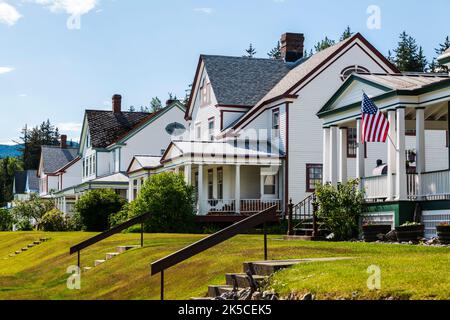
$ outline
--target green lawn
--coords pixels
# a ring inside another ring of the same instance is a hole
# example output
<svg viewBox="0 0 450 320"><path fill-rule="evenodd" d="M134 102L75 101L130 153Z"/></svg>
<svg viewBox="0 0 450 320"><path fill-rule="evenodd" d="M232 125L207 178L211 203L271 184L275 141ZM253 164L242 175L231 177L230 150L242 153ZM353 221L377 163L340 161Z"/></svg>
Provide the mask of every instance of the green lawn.
<svg viewBox="0 0 450 320"><path fill-rule="evenodd" d="M353 260L306 264L280 272L273 277L272 286L284 295L293 291L300 293L311 291L320 299L352 298L352 294L359 299L367 299L388 297L416 299L450 299L450 249L413 246L355 243L296 242L281 241L279 236L269 236L269 259L291 259L321 257L357 257ZM69 247L91 236L86 233L29 233L0 233L0 299L159 299L159 276L150 277L150 263L203 237L199 235L168 235L152 234L145 235L145 248L128 252L82 275L82 287L78 292L66 289L67 267L76 263L76 256L68 256ZM166 299L187 299L194 296L205 296L208 284L223 284L225 272L242 272L242 262L250 260L262 260L262 236L239 236L166 271ZM82 252L82 266L91 266L95 259L103 259L106 252L114 252L117 245L139 244L139 234L119 234ZM365 272L371 264L381 267L382 289L376 292L368 291L366 284L369 275ZM51 237L50 241L12 258L7 256L42 236Z"/></svg>

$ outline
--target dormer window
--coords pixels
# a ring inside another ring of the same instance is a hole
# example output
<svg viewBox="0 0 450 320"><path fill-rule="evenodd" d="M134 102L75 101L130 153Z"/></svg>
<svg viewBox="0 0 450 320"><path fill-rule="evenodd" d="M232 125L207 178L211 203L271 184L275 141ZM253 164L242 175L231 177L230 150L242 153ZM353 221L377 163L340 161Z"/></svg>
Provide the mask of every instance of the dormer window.
<svg viewBox="0 0 450 320"><path fill-rule="evenodd" d="M201 127L201 123L197 123L199 124L196 124L195 131L195 136L196 140L201 140L201 134L202 136Z"/></svg>

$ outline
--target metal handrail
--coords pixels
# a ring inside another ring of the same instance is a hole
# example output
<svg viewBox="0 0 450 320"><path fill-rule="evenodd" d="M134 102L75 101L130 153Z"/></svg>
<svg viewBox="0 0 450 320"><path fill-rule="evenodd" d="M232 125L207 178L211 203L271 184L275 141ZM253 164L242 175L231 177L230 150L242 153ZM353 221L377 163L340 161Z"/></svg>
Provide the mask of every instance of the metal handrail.
<svg viewBox="0 0 450 320"><path fill-rule="evenodd" d="M161 300L164 300L164 271L169 268L174 266L190 258L227 240L243 232L262 224L264 225L264 257L266 261L268 256L267 251L267 243L266 222L276 219L276 205L269 208L232 225L216 233L201 240L178 251L155 262L151 263L151 274L152 276L158 273L161 273Z"/></svg>
<svg viewBox="0 0 450 320"><path fill-rule="evenodd" d="M147 213L140 216L131 219L121 224L114 227L109 230L97 235L82 242L70 248L70 255L71 255L77 252L78 254L78 267L80 267L80 252L84 249L93 245L120 232L140 223L141 225L141 247L143 247L143 224L146 220L150 218L151 213Z"/></svg>

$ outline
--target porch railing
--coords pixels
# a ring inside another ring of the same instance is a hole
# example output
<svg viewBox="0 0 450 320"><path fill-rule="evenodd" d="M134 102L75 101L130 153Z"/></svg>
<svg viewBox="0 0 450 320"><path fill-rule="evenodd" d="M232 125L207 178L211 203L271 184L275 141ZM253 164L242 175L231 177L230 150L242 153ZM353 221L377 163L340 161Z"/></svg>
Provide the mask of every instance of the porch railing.
<svg viewBox="0 0 450 320"><path fill-rule="evenodd" d="M385 174L381 176L369 177L364 178L361 182L364 190L365 190L366 199L372 200L379 199L384 199L388 197L388 190L387 188L388 178Z"/></svg>
<svg viewBox="0 0 450 320"><path fill-rule="evenodd" d="M282 210L282 201L278 199L243 199L239 201L239 206L237 206L236 200L228 199L213 199L209 200L204 200L199 202L200 206L199 210L199 214L236 214L249 215L255 213L260 212L272 207L275 207L278 213Z"/></svg>
<svg viewBox="0 0 450 320"><path fill-rule="evenodd" d="M244 199L246 200L241 200L240 210L241 214L248 214L260 212L272 207L275 207L277 212L281 211L281 200L275 199L277 200L272 200L250 199Z"/></svg>
<svg viewBox="0 0 450 320"><path fill-rule="evenodd" d="M445 170L443 171L438 171L426 173L421 174L421 195L426 198L432 200L450 199L450 170Z"/></svg>

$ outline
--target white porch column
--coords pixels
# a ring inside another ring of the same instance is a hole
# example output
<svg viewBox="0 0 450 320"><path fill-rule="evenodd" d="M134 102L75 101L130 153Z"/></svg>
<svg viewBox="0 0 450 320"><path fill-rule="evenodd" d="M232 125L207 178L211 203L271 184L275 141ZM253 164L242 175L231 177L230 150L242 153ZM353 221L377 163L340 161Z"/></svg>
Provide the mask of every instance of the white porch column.
<svg viewBox="0 0 450 320"><path fill-rule="evenodd" d="M347 149L348 129L345 127L339 129L339 137L340 135L339 144L339 176L339 182L344 183L348 182L347 181L348 176L347 171L348 166L347 159Z"/></svg>
<svg viewBox="0 0 450 320"><path fill-rule="evenodd" d="M192 183L192 165L188 164L190 165L185 165L184 170L184 175L185 181L187 185L191 185Z"/></svg>
<svg viewBox="0 0 450 320"><path fill-rule="evenodd" d="M407 199L407 188L406 165L405 142L405 108L400 106L397 110L397 139L396 174L396 181L397 195L396 200L400 201Z"/></svg>
<svg viewBox="0 0 450 320"><path fill-rule="evenodd" d="M396 171L396 146L393 144L396 139L396 129L395 131L396 123L396 110L388 110L388 120L390 125L388 134L390 139L388 137L387 146L388 150L387 155L388 177L388 183L387 188L388 194L387 201L393 201L396 196L395 179L394 175Z"/></svg>
<svg viewBox="0 0 450 320"><path fill-rule="evenodd" d="M134 200L134 181L133 179L129 179L129 189L128 194L129 202L135 201Z"/></svg>
<svg viewBox="0 0 450 320"><path fill-rule="evenodd" d="M362 119L358 119L356 120L357 126L357 149L356 170L356 175L357 179L361 179L365 178L365 143L362 143L361 139L362 135Z"/></svg>
<svg viewBox="0 0 450 320"><path fill-rule="evenodd" d="M198 214L203 215L203 201L204 203L203 194L203 172L204 170L203 165L199 165L198 168L198 205L197 203L198 209Z"/></svg>
<svg viewBox="0 0 450 320"><path fill-rule="evenodd" d="M239 214L240 212L240 204L241 198L240 200L241 195L240 184L241 181L240 176L240 165L236 165L235 168L235 201L236 213Z"/></svg>
<svg viewBox="0 0 450 320"><path fill-rule="evenodd" d="M425 108L416 108L416 171L418 174L417 192L419 196L422 195L422 175L426 170L425 146Z"/></svg>
<svg viewBox="0 0 450 320"><path fill-rule="evenodd" d="M330 181L329 164L329 159L330 139L330 128L323 128L323 183L325 184L329 182Z"/></svg>
<svg viewBox="0 0 450 320"><path fill-rule="evenodd" d="M330 177L330 181L332 185L337 186L338 178L338 129L335 125L330 128L330 152L329 157Z"/></svg>

